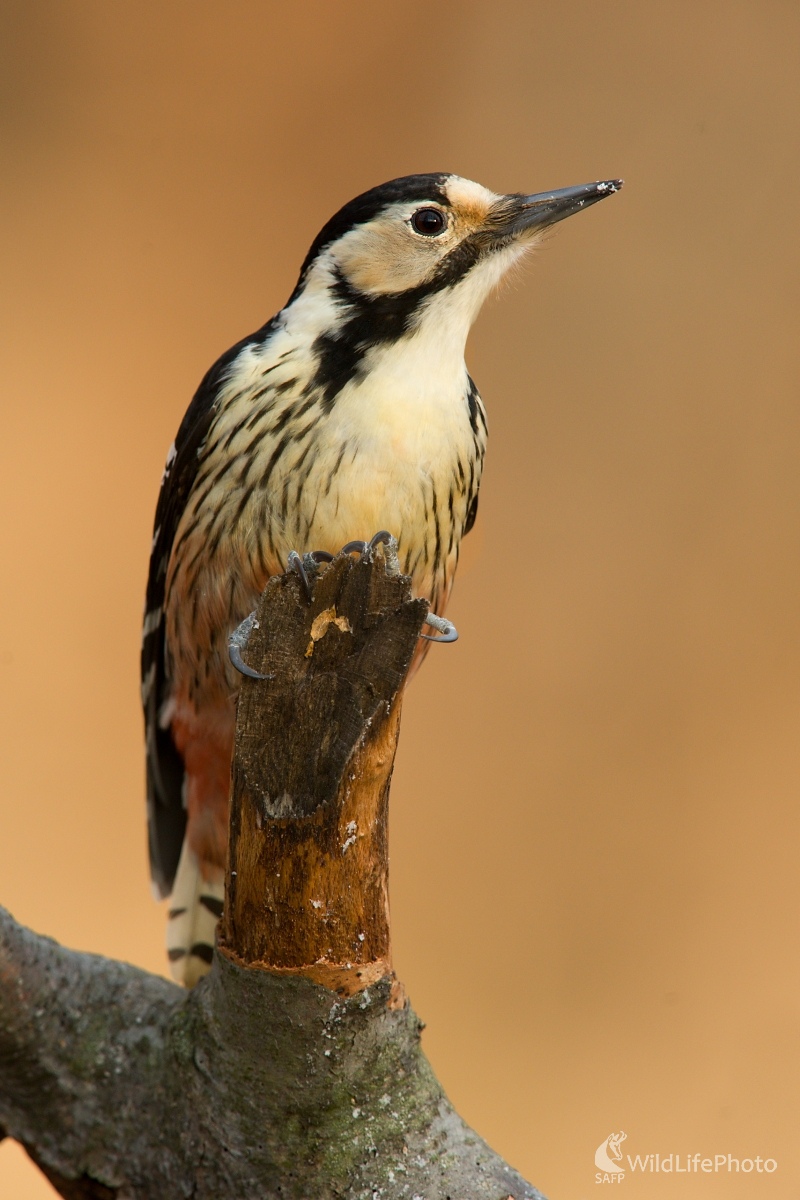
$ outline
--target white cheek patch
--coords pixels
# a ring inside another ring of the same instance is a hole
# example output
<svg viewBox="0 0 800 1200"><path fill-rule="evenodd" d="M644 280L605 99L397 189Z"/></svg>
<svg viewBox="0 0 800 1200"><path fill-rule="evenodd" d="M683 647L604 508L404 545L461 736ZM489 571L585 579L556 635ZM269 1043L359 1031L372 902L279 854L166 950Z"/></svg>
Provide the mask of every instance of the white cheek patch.
<svg viewBox="0 0 800 1200"><path fill-rule="evenodd" d="M380 217L347 233L332 247L334 259L345 276L358 290L367 294L402 292L420 286L429 277L452 244L452 238L426 239L414 234L407 223L412 211L408 206L394 206Z"/></svg>

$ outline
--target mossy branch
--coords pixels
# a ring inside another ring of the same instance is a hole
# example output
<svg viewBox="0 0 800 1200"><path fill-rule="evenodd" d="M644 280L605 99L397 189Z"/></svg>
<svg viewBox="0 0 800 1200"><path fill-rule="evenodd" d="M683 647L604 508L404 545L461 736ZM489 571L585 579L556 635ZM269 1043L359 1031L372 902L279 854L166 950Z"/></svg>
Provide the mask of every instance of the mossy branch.
<svg viewBox="0 0 800 1200"><path fill-rule="evenodd" d="M161 1200L169 1198L319 1200L446 1200L538 1200L539 1194L487 1147L454 1113L419 1046L420 1025L391 972L387 894L388 858L386 823L389 784L399 725L401 689L427 609L408 591L408 581L387 571L380 551L374 561L340 557L316 579L310 604L293 576L277 577L266 588L246 659L273 679L245 682L240 702L234 760L228 898L211 973L189 992L125 964L68 950L21 927L0 908L0 1131L20 1141L60 1193L71 1200Z"/></svg>

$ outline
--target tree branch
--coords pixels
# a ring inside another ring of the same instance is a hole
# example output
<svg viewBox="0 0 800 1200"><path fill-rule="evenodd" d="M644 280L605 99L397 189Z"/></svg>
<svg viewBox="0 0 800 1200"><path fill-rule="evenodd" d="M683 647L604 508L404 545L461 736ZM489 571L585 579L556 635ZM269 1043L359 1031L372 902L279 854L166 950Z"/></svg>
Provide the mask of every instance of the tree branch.
<svg viewBox="0 0 800 1200"><path fill-rule="evenodd" d="M420 1025L391 972L388 903L387 803L400 714L400 691L428 607L410 596L408 581L385 570L380 552L375 562L341 557L319 575L309 604L295 575L270 580L259 608L257 628L245 652L248 662L274 678L244 682L238 711L226 909L210 975L189 992L124 964L69 951L24 929L0 909L0 1127L24 1144L62 1196L75 1200L150 1200L182 1196L205 1200L232 1198L430 1200L537 1200L539 1193L502 1162L453 1112L419 1046Z"/></svg>

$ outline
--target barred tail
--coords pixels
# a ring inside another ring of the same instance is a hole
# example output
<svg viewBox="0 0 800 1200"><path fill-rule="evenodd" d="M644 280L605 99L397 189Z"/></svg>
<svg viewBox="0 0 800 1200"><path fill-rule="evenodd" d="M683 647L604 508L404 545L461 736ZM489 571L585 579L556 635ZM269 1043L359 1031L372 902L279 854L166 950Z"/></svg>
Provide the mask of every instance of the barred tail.
<svg viewBox="0 0 800 1200"><path fill-rule="evenodd" d="M202 878L197 857L188 845L188 839L184 839L183 845L170 899L167 930L167 951L173 979L187 987L191 987L210 970L217 922L222 913L224 896L224 881L214 882Z"/></svg>

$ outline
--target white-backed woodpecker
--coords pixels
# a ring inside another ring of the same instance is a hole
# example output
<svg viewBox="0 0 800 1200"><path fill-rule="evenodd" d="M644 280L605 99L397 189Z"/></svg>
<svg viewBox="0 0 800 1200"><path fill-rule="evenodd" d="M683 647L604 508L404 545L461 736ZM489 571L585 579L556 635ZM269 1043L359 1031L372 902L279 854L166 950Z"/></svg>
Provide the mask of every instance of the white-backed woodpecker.
<svg viewBox="0 0 800 1200"><path fill-rule="evenodd" d="M437 615L443 613L451 590L462 538L475 522L487 432L485 409L464 362L466 336L486 296L549 226L617 191L621 181L613 180L533 195L500 195L454 174L405 176L369 190L339 210L313 241L289 301L277 315L218 359L200 383L167 457L156 513L143 631L142 691L146 728L149 847L153 881L160 895L171 897L167 949L175 977L189 985L207 970L222 904L236 692L241 679L228 660L227 637L253 608L269 577L283 570L291 551L337 551L347 542L387 529L397 538L401 567Z"/></svg>

